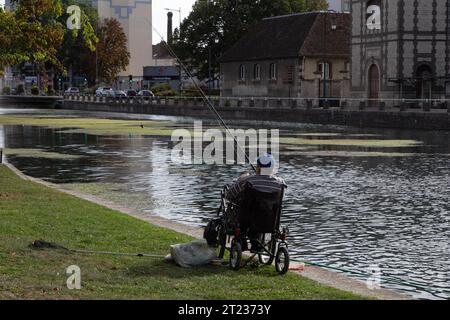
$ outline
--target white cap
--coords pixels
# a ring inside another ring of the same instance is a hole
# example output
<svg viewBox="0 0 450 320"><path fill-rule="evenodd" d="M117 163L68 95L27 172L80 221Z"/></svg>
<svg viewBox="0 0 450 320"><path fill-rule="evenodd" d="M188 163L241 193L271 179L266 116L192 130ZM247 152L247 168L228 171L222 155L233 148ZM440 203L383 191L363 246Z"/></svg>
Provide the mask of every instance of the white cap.
<svg viewBox="0 0 450 320"><path fill-rule="evenodd" d="M267 153L257 158L257 164L261 169L261 175L273 175L275 170L276 161L270 153Z"/></svg>

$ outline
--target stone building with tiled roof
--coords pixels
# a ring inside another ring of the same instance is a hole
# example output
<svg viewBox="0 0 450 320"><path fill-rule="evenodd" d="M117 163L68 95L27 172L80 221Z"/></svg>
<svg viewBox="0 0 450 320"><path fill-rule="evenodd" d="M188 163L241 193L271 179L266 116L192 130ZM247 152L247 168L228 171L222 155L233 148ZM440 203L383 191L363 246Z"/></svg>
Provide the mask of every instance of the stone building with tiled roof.
<svg viewBox="0 0 450 320"><path fill-rule="evenodd" d="M350 61L351 15L346 13L322 12L312 12L267 18L263 20L242 37L238 42L220 57L221 71L221 96L226 97L263 97L338 98L348 95Z"/></svg>

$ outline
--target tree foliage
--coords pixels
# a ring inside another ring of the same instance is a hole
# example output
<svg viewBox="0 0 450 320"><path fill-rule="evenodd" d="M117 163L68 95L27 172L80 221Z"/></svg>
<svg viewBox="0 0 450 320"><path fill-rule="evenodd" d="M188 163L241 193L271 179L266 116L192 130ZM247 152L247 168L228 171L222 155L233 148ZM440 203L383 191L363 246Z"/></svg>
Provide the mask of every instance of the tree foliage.
<svg viewBox="0 0 450 320"><path fill-rule="evenodd" d="M184 61L188 62L189 66L198 70L199 77L206 77L208 73L209 58L211 49L212 64L217 69L216 62L217 58L233 45L250 28L264 18L274 16L310 11L323 10L328 9L328 4L326 0L197 0L190 15L184 20L181 26L180 34L175 37L175 41L174 48L178 56Z"/></svg>
<svg viewBox="0 0 450 320"><path fill-rule="evenodd" d="M84 46L88 48L92 51L95 51L95 47L98 40L94 29L97 24L99 19L97 10L93 7L91 1L83 0L62 0L64 12L66 12L68 7L72 5L76 5L80 7L81 11L81 31L76 29L71 30L67 29L65 37L65 41L72 40L77 40Z"/></svg>
<svg viewBox="0 0 450 320"><path fill-rule="evenodd" d="M96 52L87 52L84 61L84 66L89 77L92 79L96 79L96 69L98 72L98 77L100 81L110 84L113 83L120 72L126 70L130 60L130 54L128 51L127 42L127 38L119 21L113 18L109 18L107 19L101 19L98 23L98 27L96 31L98 39L96 50Z"/></svg>
<svg viewBox="0 0 450 320"><path fill-rule="evenodd" d="M68 7L72 5L78 5L81 10L81 30L73 29L74 30L66 29L63 42L58 51L59 59L66 69L70 69L75 73L82 75L86 75L90 72L85 66L85 60L91 53L95 51L98 40L95 30L99 19L96 9L92 6L91 2L76 0L64 0L62 1L64 13L66 12ZM60 22L65 23L68 16L64 14Z"/></svg>
<svg viewBox="0 0 450 320"><path fill-rule="evenodd" d="M16 36L12 38L15 54L24 62L34 62L39 64L50 63L60 68L63 68L57 57L57 52L63 41L64 33L64 26L59 20L62 15L62 5L60 0L19 0L13 13L15 20L15 26L18 30Z"/></svg>
<svg viewBox="0 0 450 320"><path fill-rule="evenodd" d="M27 56L22 53L16 46L15 44L20 41L20 30L17 22L13 14L9 12L5 12L0 7L0 72L2 72L4 66L12 65L18 63L27 59Z"/></svg>
<svg viewBox="0 0 450 320"><path fill-rule="evenodd" d="M41 72L45 73L46 67L55 67L57 71L64 72L66 66L71 65L76 61L80 63L80 50L86 48L91 51L95 50L97 39L93 25L97 24L98 14L89 1L83 0L79 1L71 0L13 0L15 7L14 12L5 12L0 9L0 69L4 66L20 64L26 62L30 62L38 65ZM68 17L66 13L67 7L73 4L78 5L81 9L81 30L69 30L66 26L66 21Z"/></svg>

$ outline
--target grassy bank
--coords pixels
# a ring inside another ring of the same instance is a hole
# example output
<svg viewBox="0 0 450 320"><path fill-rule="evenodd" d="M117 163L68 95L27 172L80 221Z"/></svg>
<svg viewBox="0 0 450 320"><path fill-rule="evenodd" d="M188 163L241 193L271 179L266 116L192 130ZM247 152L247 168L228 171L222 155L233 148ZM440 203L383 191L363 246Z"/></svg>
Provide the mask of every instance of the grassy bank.
<svg viewBox="0 0 450 320"><path fill-rule="evenodd" d="M191 240L188 236L157 227L128 216L34 183L22 180L5 167L0 165L0 299L24 298L29 299L87 299L108 298L131 299L352 299L360 297L321 285L292 273L282 277L277 275L272 267L253 269L247 268L237 273L224 267L211 266L189 269L184 269L157 259L147 258L74 254L59 250L35 250L28 246L33 240L44 239L72 248L129 252L142 252L167 255L170 245ZM71 291L66 288L66 268L71 265L79 265L82 273L82 289Z"/></svg>

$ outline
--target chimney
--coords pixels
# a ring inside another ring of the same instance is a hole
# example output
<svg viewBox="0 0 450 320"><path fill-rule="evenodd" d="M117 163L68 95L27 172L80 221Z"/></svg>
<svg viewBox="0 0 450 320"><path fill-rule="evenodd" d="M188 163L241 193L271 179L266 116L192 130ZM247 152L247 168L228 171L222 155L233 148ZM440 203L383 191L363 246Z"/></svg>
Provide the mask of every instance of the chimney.
<svg viewBox="0 0 450 320"><path fill-rule="evenodd" d="M172 26L173 14L172 12L168 12L167 17L168 15L167 30L167 42L170 46L172 44L173 38L173 30Z"/></svg>

